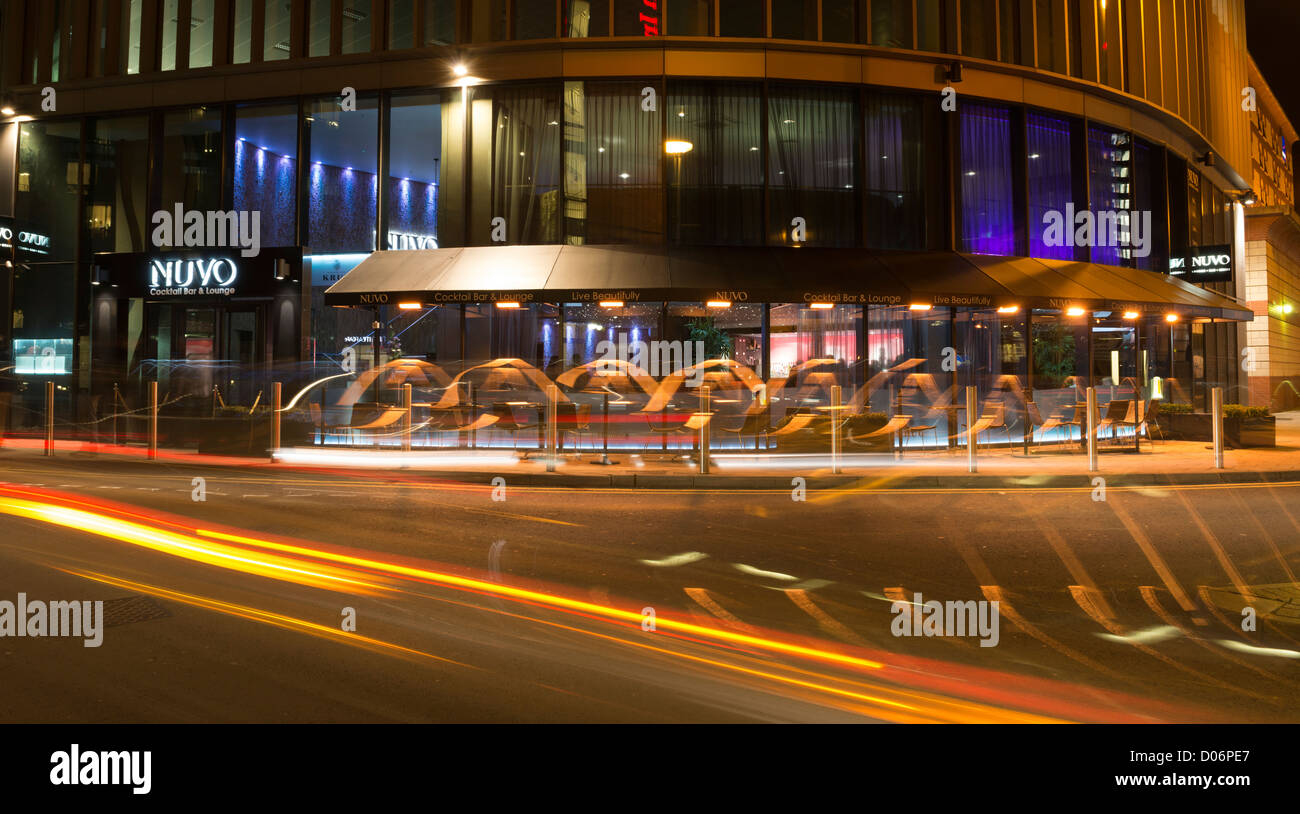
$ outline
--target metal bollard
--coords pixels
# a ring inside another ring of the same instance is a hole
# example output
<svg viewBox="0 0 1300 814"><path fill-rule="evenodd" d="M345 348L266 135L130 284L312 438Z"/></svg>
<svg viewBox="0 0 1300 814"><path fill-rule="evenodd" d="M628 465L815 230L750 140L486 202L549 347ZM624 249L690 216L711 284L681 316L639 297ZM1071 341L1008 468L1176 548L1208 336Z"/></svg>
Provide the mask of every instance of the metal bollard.
<svg viewBox="0 0 1300 814"><path fill-rule="evenodd" d="M1087 417L1086 424L1087 438L1088 472L1098 472L1098 459L1096 429L1098 411L1095 387L1088 387L1086 391L1086 407Z"/></svg>
<svg viewBox="0 0 1300 814"><path fill-rule="evenodd" d="M840 454L841 450L841 400L842 396L841 385L832 385L830 393L831 431L830 435L831 451L831 466L832 474L841 474Z"/></svg>
<svg viewBox="0 0 1300 814"><path fill-rule="evenodd" d="M118 384L114 383L113 389L114 397L111 409L113 410L112 421L112 429L113 445L117 447L118 441L117 423L118 413L118 406L121 402L121 398Z"/></svg>
<svg viewBox="0 0 1300 814"><path fill-rule="evenodd" d="M1033 394L1031 388L1024 388L1022 391L1022 399L1024 403L1024 421L1022 431L1022 439L1024 455L1027 457L1031 455L1032 451L1033 432L1034 430L1030 414L1030 405L1033 404Z"/></svg>
<svg viewBox="0 0 1300 814"><path fill-rule="evenodd" d="M44 451L44 456L52 456L54 452L54 399L55 387L53 381L46 382L46 429Z"/></svg>
<svg viewBox="0 0 1300 814"><path fill-rule="evenodd" d="M412 385L409 383L404 383L402 395L404 414L402 425L402 448L404 452L410 452L412 447L413 418L412 414L413 406L413 396Z"/></svg>
<svg viewBox="0 0 1300 814"><path fill-rule="evenodd" d="M547 386L546 420L545 424L546 432L546 472L555 472L558 460L558 398L559 394L558 387L552 384Z"/></svg>
<svg viewBox="0 0 1300 814"><path fill-rule="evenodd" d="M968 471L972 473L977 473L977 434L973 429L978 417L977 388L973 386L967 386L966 391L967 433Z"/></svg>
<svg viewBox="0 0 1300 814"><path fill-rule="evenodd" d="M707 384L700 387L700 409L701 423L699 429L699 474L709 474L709 468L710 458L709 454L711 414L710 388Z"/></svg>
<svg viewBox="0 0 1300 814"><path fill-rule="evenodd" d="M153 460L157 459L158 439L157 435L158 425L158 381L151 381L148 389L150 405L149 414L149 436L148 459Z"/></svg>
<svg viewBox="0 0 1300 814"><path fill-rule="evenodd" d="M467 403L466 417L472 425L476 420L474 399L475 401L474 387L472 382L466 381ZM471 429L468 433L468 446L472 449L476 448L476 440L477 430Z"/></svg>
<svg viewBox="0 0 1300 814"><path fill-rule="evenodd" d="M281 415L282 385L279 381L273 383L272 406L272 418L270 454L273 461L275 452L281 445Z"/></svg>
<svg viewBox="0 0 1300 814"><path fill-rule="evenodd" d="M1213 387L1212 392L1212 430L1214 461L1214 469L1224 469L1224 439L1223 424L1224 420L1223 407L1223 387Z"/></svg>

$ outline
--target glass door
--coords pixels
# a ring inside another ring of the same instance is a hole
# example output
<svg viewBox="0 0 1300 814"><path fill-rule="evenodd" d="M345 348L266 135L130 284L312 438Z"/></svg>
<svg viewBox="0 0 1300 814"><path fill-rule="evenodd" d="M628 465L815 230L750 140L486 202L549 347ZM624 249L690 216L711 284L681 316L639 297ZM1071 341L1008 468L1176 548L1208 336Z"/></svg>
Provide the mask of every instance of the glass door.
<svg viewBox="0 0 1300 814"><path fill-rule="evenodd" d="M254 308L223 311L221 357L226 381L223 387L225 403L251 406L257 398L261 376L260 363L262 359L258 351L260 339L258 313Z"/></svg>

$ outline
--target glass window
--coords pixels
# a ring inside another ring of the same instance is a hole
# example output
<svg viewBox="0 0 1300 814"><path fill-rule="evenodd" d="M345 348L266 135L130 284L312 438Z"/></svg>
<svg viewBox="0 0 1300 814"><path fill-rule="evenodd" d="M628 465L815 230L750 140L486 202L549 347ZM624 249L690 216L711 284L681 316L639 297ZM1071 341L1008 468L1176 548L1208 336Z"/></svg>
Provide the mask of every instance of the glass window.
<svg viewBox="0 0 1300 814"><path fill-rule="evenodd" d="M162 6L161 37L161 45L159 58L160 70L169 71L176 69L178 16L178 0L164 0Z"/></svg>
<svg viewBox="0 0 1300 814"><path fill-rule="evenodd" d="M836 305L828 309L813 309L806 303L786 303L770 305L770 396L774 423L779 424L789 412L829 405L832 385L840 385L843 389L842 398L847 402L865 382L862 376L864 369L859 363L859 334L863 317L863 307L858 305Z"/></svg>
<svg viewBox="0 0 1300 814"><path fill-rule="evenodd" d="M917 50L938 51L944 50L944 45L942 11L942 0L916 0L916 8Z"/></svg>
<svg viewBox="0 0 1300 814"><path fill-rule="evenodd" d="M71 260L76 258L77 228L78 169L80 158L80 123L76 121L48 122L33 121L20 124L18 151L18 174L15 203L15 221L30 225L31 231L49 236L49 245L41 252L34 252L36 260Z"/></svg>
<svg viewBox="0 0 1300 814"><path fill-rule="evenodd" d="M421 249L438 247L438 217L443 135L443 116L441 93L394 97L391 102L389 131L388 228L384 249Z"/></svg>
<svg viewBox="0 0 1300 814"><path fill-rule="evenodd" d="M234 29L232 53L232 64L245 64L251 61L252 17L252 6L253 0L236 0L234 11Z"/></svg>
<svg viewBox="0 0 1300 814"><path fill-rule="evenodd" d="M912 0L873 0L870 6L871 22L870 41L872 45L909 49L913 48L912 17Z"/></svg>
<svg viewBox="0 0 1300 814"><path fill-rule="evenodd" d="M766 0L734 0L720 4L719 17L720 35L724 37L736 37L759 38L766 36L765 15Z"/></svg>
<svg viewBox="0 0 1300 814"><path fill-rule="evenodd" d="M191 0L189 60L188 68L210 67L213 63L214 0Z"/></svg>
<svg viewBox="0 0 1300 814"><path fill-rule="evenodd" d="M770 202L769 243L789 245L795 241L794 224L802 222L808 245L848 246L857 245L855 174L857 132L855 94L848 90L811 86L784 88L779 86L772 89L768 104L768 138Z"/></svg>
<svg viewBox="0 0 1300 814"><path fill-rule="evenodd" d="M612 0L614 7L613 32L614 36L659 36L663 31L663 0L657 7L649 5L642 0Z"/></svg>
<svg viewBox="0 0 1300 814"><path fill-rule="evenodd" d="M1018 64L1025 64L1021 41L1022 32L1021 5L1021 0L1001 0L999 18L1001 43L1000 50L1000 61Z"/></svg>
<svg viewBox="0 0 1300 814"><path fill-rule="evenodd" d="M1145 251L1134 251L1134 266L1141 269L1152 270L1166 267L1167 258L1163 256L1167 251L1164 238L1158 238L1155 224L1163 223L1163 170L1158 149L1142 141L1135 141L1134 158L1134 198L1138 216L1144 218L1149 212L1153 229L1143 236L1135 230L1134 237L1139 249L1143 240L1147 242Z"/></svg>
<svg viewBox="0 0 1300 814"><path fill-rule="evenodd" d="M556 37L556 22L555 18L556 4L553 0L513 0L513 38L517 40L552 38Z"/></svg>
<svg viewBox="0 0 1300 814"><path fill-rule="evenodd" d="M1121 42L1121 33L1120 4L1115 2L1108 4L1102 0L1098 5L1097 12L1099 63L1099 81L1103 84L1122 89L1124 85L1123 78L1124 63Z"/></svg>
<svg viewBox="0 0 1300 814"><path fill-rule="evenodd" d="M122 15L119 50L119 71L128 74L139 74L141 14L141 5L144 0L125 0L121 5Z"/></svg>
<svg viewBox="0 0 1300 814"><path fill-rule="evenodd" d="M305 136L310 150L310 166L308 180L308 233L305 243L316 253L361 252L374 250L377 219L378 173L377 153L378 123L378 105L376 97L358 96L355 111L343 111L335 97L311 102L307 107Z"/></svg>
<svg viewBox="0 0 1300 814"><path fill-rule="evenodd" d="M180 111L169 111L163 114L163 139L159 155L161 165L162 189L161 206L169 211L177 203L182 203L187 210L221 210L222 115L220 107L199 107Z"/></svg>
<svg viewBox="0 0 1300 814"><path fill-rule="evenodd" d="M1063 231L1058 241L1053 234L1049 245L1047 229L1049 212L1063 219L1067 204L1073 200L1073 179L1071 157L1071 122L1067 119L1036 113L1029 113L1027 119L1027 168L1029 211L1029 247L1031 256L1069 260L1074 258L1073 223L1063 224Z"/></svg>
<svg viewBox="0 0 1300 814"><path fill-rule="evenodd" d="M760 86L748 83L707 83L681 82L669 86L667 139L670 224L670 237L674 243L738 245L758 244L762 238L763 165L762 160L762 110Z"/></svg>
<svg viewBox="0 0 1300 814"><path fill-rule="evenodd" d="M1065 25L1064 10L1061 0L1035 0L1036 8L1038 68L1064 74L1068 72L1068 52L1065 46Z"/></svg>
<svg viewBox="0 0 1300 814"><path fill-rule="evenodd" d="M1116 265L1127 265L1132 255L1130 246L1130 212L1133 208L1132 191L1132 138L1130 134L1090 127L1088 137L1089 159L1089 191L1095 224L1091 256L1094 262Z"/></svg>
<svg viewBox="0 0 1300 814"><path fill-rule="evenodd" d="M925 157L927 153L926 120L921 97L872 94L866 101L865 116L866 164L865 168L867 229L866 242L869 247L885 249L922 249L926 242L926 184Z"/></svg>
<svg viewBox="0 0 1300 814"><path fill-rule="evenodd" d="M548 84L491 88L494 127L492 134L492 217L506 218L507 242L531 244L554 243L560 241L561 135L561 92L558 86Z"/></svg>
<svg viewBox="0 0 1300 814"><path fill-rule="evenodd" d="M772 14L772 37L779 39L817 40L817 0L772 0L771 6Z"/></svg>
<svg viewBox="0 0 1300 814"><path fill-rule="evenodd" d="M51 35L51 81L56 82L60 80L62 62L63 62L61 46L65 27L70 27L71 23L69 17L69 0L57 0L49 4L53 21L53 27Z"/></svg>
<svg viewBox="0 0 1300 814"><path fill-rule="evenodd" d="M565 140L565 232L571 244L594 243L661 242L663 237L664 199L660 176L663 152L660 112L643 110L641 91L646 82L586 82L572 82L566 84Z"/></svg>
<svg viewBox="0 0 1300 814"><path fill-rule="evenodd" d="M285 0L262 0L265 6L264 15L263 61L274 61L288 58L290 52L291 4Z"/></svg>
<svg viewBox="0 0 1300 814"><path fill-rule="evenodd" d="M962 54L985 59L995 59L997 55L997 0L964 0L961 4L961 24Z"/></svg>
<svg viewBox="0 0 1300 814"><path fill-rule="evenodd" d="M57 340L73 337L75 328L74 262L77 251L78 174L81 128L80 122L29 122L20 124L18 150L18 181L15 203L15 220L49 239L41 248L18 248L18 263L13 273L13 336L15 340L43 340L38 342L15 343L16 350L33 355L53 354L55 358L69 356L71 349ZM20 357L14 360L20 370L31 365ZM65 365L53 363L57 370Z"/></svg>
<svg viewBox="0 0 1300 814"><path fill-rule="evenodd" d="M92 37L94 41L92 54L91 77L104 77L105 69L105 52L107 48L107 37L109 4L108 0L95 0L93 7ZM4 9L0 7L0 29L5 25Z"/></svg>
<svg viewBox="0 0 1300 814"><path fill-rule="evenodd" d="M415 0L389 0L388 13L388 38L387 47L391 50L400 50L412 48L415 44L414 20Z"/></svg>
<svg viewBox="0 0 1300 814"><path fill-rule="evenodd" d="M454 43L456 39L456 0L421 0L424 4L424 28L423 39L424 45L441 45Z"/></svg>
<svg viewBox="0 0 1300 814"><path fill-rule="evenodd" d="M960 147L961 197L961 250L978 254L1013 255L1015 245L1015 227L1010 143L1010 114L1006 108L967 103L960 107L961 142Z"/></svg>
<svg viewBox="0 0 1300 814"><path fill-rule="evenodd" d="M822 0L822 40L831 42L852 43L858 42L858 28L857 5L856 0Z"/></svg>
<svg viewBox="0 0 1300 814"><path fill-rule="evenodd" d="M239 107L236 114L236 138L233 167L234 210L260 211L261 245L268 247L296 245L296 192L297 108L296 103Z"/></svg>
<svg viewBox="0 0 1300 814"><path fill-rule="evenodd" d="M331 0L309 0L309 23L307 56L312 57L328 56L330 52L330 28Z"/></svg>
<svg viewBox="0 0 1300 814"><path fill-rule="evenodd" d="M666 7L663 12L663 34L674 36L710 36L712 32L712 2L708 0L666 0Z"/></svg>
<svg viewBox="0 0 1300 814"><path fill-rule="evenodd" d="M149 159L149 122L146 116L91 120L88 126L87 160L90 166L90 181L86 203L91 252L124 252L145 251L151 242L152 223L147 208L147 186Z"/></svg>
<svg viewBox="0 0 1300 814"><path fill-rule="evenodd" d="M347 0L342 12L342 54L364 53L371 50L372 0Z"/></svg>
<svg viewBox="0 0 1300 814"><path fill-rule="evenodd" d="M610 22L610 11L609 0L568 0L564 3L565 15L561 25L564 36L577 38L609 36Z"/></svg>

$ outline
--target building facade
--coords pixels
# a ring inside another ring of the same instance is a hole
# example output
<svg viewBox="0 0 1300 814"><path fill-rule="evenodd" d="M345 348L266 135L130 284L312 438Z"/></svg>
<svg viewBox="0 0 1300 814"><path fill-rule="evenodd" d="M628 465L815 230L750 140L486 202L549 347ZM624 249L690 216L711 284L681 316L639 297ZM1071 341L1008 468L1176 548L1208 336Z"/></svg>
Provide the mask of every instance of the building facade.
<svg viewBox="0 0 1300 814"><path fill-rule="evenodd" d="M517 359L551 378L601 357L601 342L701 342L705 356L734 362L768 383L827 360L861 405L888 413L892 396L867 385L889 370L930 376L942 391L971 384L990 394L1002 383L1073 403L1084 385L1205 405L1212 386L1243 402L1241 232L1233 208L1251 185L1250 119L1240 105L1248 71L1241 0L342 0L98 0L88 3L3 1L0 65L0 213L12 234L4 308L14 316L4 344L22 399L39 376L60 376L63 409L80 422L153 379L177 406L210 404L214 385L246 404L289 364L304 382L351 364L415 356L453 373L492 359Z"/></svg>
<svg viewBox="0 0 1300 814"><path fill-rule="evenodd" d="M1251 404L1286 411L1300 406L1300 294L1300 221L1295 210L1295 165L1291 155L1298 134L1252 60L1249 77L1256 99L1252 117L1252 178L1253 202L1246 204L1244 233L1245 253L1244 279L1247 301L1257 317L1245 327L1247 338L1247 359Z"/></svg>

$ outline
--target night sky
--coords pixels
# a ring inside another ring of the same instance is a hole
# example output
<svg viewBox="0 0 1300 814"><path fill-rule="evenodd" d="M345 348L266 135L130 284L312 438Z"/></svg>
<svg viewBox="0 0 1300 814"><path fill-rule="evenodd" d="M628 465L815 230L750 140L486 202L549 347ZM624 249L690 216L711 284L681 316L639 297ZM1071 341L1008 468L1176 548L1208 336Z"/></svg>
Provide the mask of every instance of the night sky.
<svg viewBox="0 0 1300 814"><path fill-rule="evenodd" d="M1248 48L1273 92L1285 109L1293 125L1300 127L1300 85L1296 83L1300 73L1300 63L1296 57L1296 48L1300 41L1300 0L1246 0Z"/></svg>

